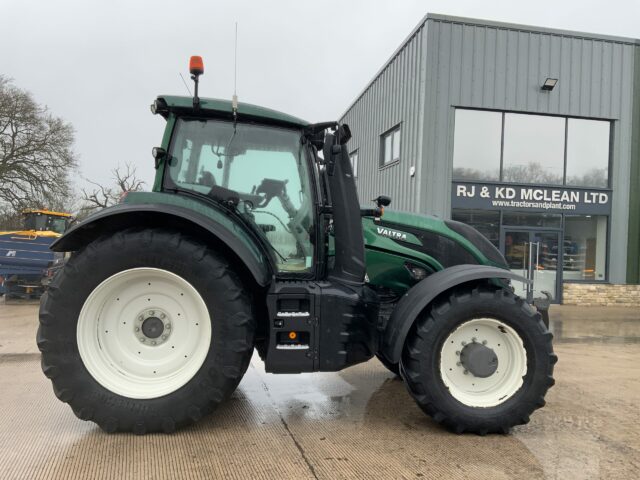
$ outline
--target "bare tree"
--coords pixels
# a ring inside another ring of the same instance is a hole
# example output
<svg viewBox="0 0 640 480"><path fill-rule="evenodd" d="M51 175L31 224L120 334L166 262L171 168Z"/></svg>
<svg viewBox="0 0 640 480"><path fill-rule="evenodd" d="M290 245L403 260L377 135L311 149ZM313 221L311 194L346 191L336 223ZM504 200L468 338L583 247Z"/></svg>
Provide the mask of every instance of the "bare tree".
<svg viewBox="0 0 640 480"><path fill-rule="evenodd" d="M4 205L0 205L0 231L15 230L22 230L24 227L23 216L21 212L15 209L11 206L7 204L2 204Z"/></svg>
<svg viewBox="0 0 640 480"><path fill-rule="evenodd" d="M49 113L47 107L38 105L29 92L23 90L13 85L7 78L0 76L0 204L16 212L29 207L49 208L52 202L63 202L71 193L69 174L77 166L75 155L72 149L74 138L74 130L70 124Z"/></svg>
<svg viewBox="0 0 640 480"><path fill-rule="evenodd" d="M562 171L553 171L541 165L541 163L534 161L530 161L527 163L504 166L503 171L503 181L508 182L536 183L543 184L563 184ZM558 166L561 170L562 165Z"/></svg>
<svg viewBox="0 0 640 480"><path fill-rule="evenodd" d="M82 188L82 200L85 204L80 208L79 217L85 216L95 210L105 208L117 204L122 196L125 192L139 191L143 189L145 182L138 178L136 172L136 168L129 163L126 163L123 169L119 166L111 170L113 184L108 186L86 179L87 182L94 186L89 190Z"/></svg>

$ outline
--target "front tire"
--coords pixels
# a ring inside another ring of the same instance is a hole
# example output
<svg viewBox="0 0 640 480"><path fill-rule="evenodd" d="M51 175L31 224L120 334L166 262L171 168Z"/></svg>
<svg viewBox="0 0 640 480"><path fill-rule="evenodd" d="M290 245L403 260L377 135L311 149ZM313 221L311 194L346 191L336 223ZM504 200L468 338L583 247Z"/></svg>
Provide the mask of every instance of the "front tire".
<svg viewBox="0 0 640 480"><path fill-rule="evenodd" d="M552 335L545 326L540 315L528 304L508 291L487 286L455 291L424 313L416 322L407 338L401 362L401 373L410 393L421 408L437 422L458 433L469 432L484 434L496 432L507 433L512 426L527 423L532 412L545 404L544 398L547 391L554 383L553 367L557 360L552 347Z"/></svg>
<svg viewBox="0 0 640 480"><path fill-rule="evenodd" d="M94 421L107 432L122 431L138 433L169 432L193 423L209 413L235 390L248 366L252 354L255 325L251 301L240 279L220 255L198 241L173 231L161 229L133 229L97 239L72 257L55 277L41 301L38 345L42 353L42 370L51 379L56 397L70 405L78 418Z"/></svg>

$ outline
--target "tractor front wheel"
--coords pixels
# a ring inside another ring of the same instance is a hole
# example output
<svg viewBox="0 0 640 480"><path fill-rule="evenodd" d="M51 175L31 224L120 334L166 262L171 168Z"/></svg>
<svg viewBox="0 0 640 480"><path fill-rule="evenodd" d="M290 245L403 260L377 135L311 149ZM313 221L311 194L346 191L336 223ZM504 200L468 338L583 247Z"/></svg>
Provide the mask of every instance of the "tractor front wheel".
<svg viewBox="0 0 640 480"><path fill-rule="evenodd" d="M42 353L42 369L51 380L56 397L70 405L79 418L93 421L107 431L129 431L139 434L154 432L170 432L199 420L233 392L247 369L252 353L255 324L251 301L239 277L220 255L197 240L169 230L157 229L133 229L100 238L73 255L54 279L41 301L38 345Z"/></svg>
<svg viewBox="0 0 640 480"><path fill-rule="evenodd" d="M507 290L486 286L455 291L432 307L419 318L407 338L401 362L401 374L411 394L421 408L437 422L458 433L471 432L482 434L496 432L507 433L512 426L528 423L531 412L545 404L544 398L547 391L554 383L553 368L557 360L552 347L552 337L538 313L528 304Z"/></svg>

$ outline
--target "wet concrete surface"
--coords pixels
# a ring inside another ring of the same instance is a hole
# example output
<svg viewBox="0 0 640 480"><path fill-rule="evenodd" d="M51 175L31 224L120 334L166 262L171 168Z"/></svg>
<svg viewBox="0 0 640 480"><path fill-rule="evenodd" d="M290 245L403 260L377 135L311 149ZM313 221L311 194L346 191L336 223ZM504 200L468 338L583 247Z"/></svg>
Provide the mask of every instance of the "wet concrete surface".
<svg viewBox="0 0 640 480"><path fill-rule="evenodd" d="M267 375L256 357L236 393L217 412L196 425L172 435L150 435L142 437L126 434L106 435L94 424L78 420L67 406L55 399L49 381L41 373L35 341L37 305L0 305L0 479L84 478L296 478L491 478L640 478L640 325L640 314L633 309L552 307L552 327L556 328L557 382L547 396L547 406L532 415L530 424L514 428L510 435L454 435L442 429L418 409L401 383L374 360L341 372L294 375Z"/></svg>

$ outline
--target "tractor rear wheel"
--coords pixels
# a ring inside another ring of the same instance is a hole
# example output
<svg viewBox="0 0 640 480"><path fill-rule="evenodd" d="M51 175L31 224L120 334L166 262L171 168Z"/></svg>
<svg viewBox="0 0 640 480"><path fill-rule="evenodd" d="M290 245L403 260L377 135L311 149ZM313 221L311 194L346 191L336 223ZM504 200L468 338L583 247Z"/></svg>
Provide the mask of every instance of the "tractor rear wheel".
<svg viewBox="0 0 640 480"><path fill-rule="evenodd" d="M68 403L79 418L93 421L107 432L122 431L138 433L170 432L194 422L208 414L235 390L248 366L252 354L255 325L251 300L239 277L221 256L199 241L176 232L162 229L131 229L109 236L101 237L73 255L54 279L41 301L38 345L42 353L42 370L52 381L55 394L62 401Z"/></svg>
<svg viewBox="0 0 640 480"><path fill-rule="evenodd" d="M437 422L458 433L469 432L484 434L496 432L507 433L512 426L527 423L532 412L545 404L544 397L548 389L554 384L553 369L557 359L553 352L552 337L538 313L528 304L508 291L487 286L455 291L422 315L416 322L405 343L400 370L410 393L421 408Z"/></svg>

